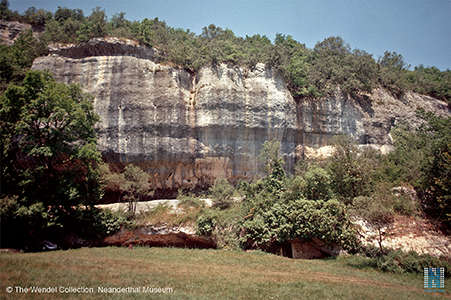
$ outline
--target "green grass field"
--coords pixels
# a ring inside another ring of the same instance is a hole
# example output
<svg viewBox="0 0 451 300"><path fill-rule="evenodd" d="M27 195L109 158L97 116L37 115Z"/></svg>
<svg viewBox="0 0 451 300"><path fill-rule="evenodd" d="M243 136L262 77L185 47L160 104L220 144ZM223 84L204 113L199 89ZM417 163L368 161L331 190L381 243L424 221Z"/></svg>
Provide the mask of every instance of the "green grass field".
<svg viewBox="0 0 451 300"><path fill-rule="evenodd" d="M240 252L236 251L163 248L88 248L40 253L0 253L0 299L17 299L104 298L127 299L131 298L146 299L290 299L430 299L451 298L448 280L445 284L447 293L433 294L423 292L423 278L421 274L398 274L384 273L371 269L351 267L349 263L353 258L345 258L321 260L295 260L259 252ZM98 287L135 288L136 293L103 293L98 291ZM57 288L48 293L19 292L17 287L44 287ZM92 288L93 293L60 293L60 287ZM154 293L150 290L144 291L143 287L156 288L172 288L166 293ZM13 287L13 293L7 293L7 287Z"/></svg>

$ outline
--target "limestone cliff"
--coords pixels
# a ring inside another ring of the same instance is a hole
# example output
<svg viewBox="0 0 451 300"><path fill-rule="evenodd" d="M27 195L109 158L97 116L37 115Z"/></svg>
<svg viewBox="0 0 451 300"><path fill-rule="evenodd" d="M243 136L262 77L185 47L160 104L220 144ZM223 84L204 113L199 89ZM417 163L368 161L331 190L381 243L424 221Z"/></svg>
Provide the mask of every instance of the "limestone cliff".
<svg viewBox="0 0 451 300"><path fill-rule="evenodd" d="M34 69L51 71L56 79L68 83L78 83L86 91L94 95L94 106L101 119L98 125L99 148L111 163L137 162L152 174L155 187L167 191L174 191L179 187L200 187L210 184L215 177L227 177L231 179L249 178L259 173L257 157L265 140L276 139L281 142L281 149L289 170L293 169L295 162L311 150L329 144L333 136L340 134L351 135L362 144L390 145L389 129L400 120L416 122L414 115L417 106L442 114L448 114L446 103L428 97L410 93L401 99L395 99L382 89L375 90L371 95L362 95L358 99L350 98L338 92L336 96L314 101L310 100L294 101L283 79L278 73L262 64L251 69L223 64L203 68L195 74L176 66L160 62L157 50L141 46L132 41L113 38L92 40L82 45L53 46L49 56L37 58L33 65Z"/></svg>

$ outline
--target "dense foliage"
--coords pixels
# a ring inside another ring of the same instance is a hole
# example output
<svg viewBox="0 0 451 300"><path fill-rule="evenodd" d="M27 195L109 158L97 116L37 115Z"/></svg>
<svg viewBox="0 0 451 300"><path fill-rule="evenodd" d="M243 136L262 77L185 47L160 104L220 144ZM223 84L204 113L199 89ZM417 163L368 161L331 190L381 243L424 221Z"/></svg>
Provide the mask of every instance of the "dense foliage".
<svg viewBox="0 0 451 300"><path fill-rule="evenodd" d="M399 250L391 250L381 256L379 250L368 248L366 251L367 256L356 256L345 258L347 264L361 269L364 268L375 268L385 272L402 273L423 273L425 268L433 266L443 266L445 269L445 276L451 276L451 265L448 260L435 257L425 254L418 254L412 251L408 252L403 252Z"/></svg>
<svg viewBox="0 0 451 300"><path fill-rule="evenodd" d="M20 241L32 234L35 239L47 228L60 229L67 223L67 218L82 205L91 206L97 202L101 195L97 165L100 161L100 154L96 149L96 135L93 127L99 117L94 113L90 97L82 92L78 86L57 83L48 74L30 70L21 85L10 85L0 98L0 148L1 154L0 165L2 209L2 231L6 228L14 229Z"/></svg>
<svg viewBox="0 0 451 300"><path fill-rule="evenodd" d="M230 30L221 28L212 24L203 28L202 33L197 35L187 30L172 28L158 18L139 21L128 21L122 12L108 19L104 11L98 7L87 17L80 9L71 9L60 7L53 13L32 7L22 15L8 10L8 1L2 0L0 8L0 15L2 19L25 22L44 29L41 39L45 42L84 42L94 37L115 36L135 39L146 45L158 48L161 55L161 59L172 62L194 72L204 65L222 63L232 63L238 65L245 65L252 68L260 62L276 69L285 77L293 97L298 98L303 97L316 98L336 93L338 89L350 94L357 94L370 91L377 86L383 86L399 97L409 89L449 102L451 101L451 70L441 71L434 67L425 67L421 65L410 70L400 54L388 51L376 61L371 54L359 49L352 50L341 37L330 37L316 44L312 50L288 35L277 34L273 43L265 36L258 35L238 37Z"/></svg>
<svg viewBox="0 0 451 300"><path fill-rule="evenodd" d="M123 170L122 172L112 172L107 164L103 164L100 169L101 173L101 182L103 183L103 187L106 193L111 193L117 195L117 202L127 202L128 206L127 213L128 218L131 219L135 216L136 210L137 202L145 200L152 195L150 180L150 175L143 170L138 166L129 163Z"/></svg>
<svg viewBox="0 0 451 300"><path fill-rule="evenodd" d="M27 31L18 37L13 45L11 46L0 45L0 92L6 90L8 84L12 82L17 84L21 83L24 78L26 73L30 68L34 59L39 56L45 55L48 51L45 43L34 38L31 31Z"/></svg>
<svg viewBox="0 0 451 300"><path fill-rule="evenodd" d="M401 125L393 131L395 150L386 157L369 148L358 148L350 138L342 137L336 140L334 153L329 159L318 161L302 161L297 168L295 176L289 176L285 173L277 142L266 142L260 157L267 175L253 183L239 183L236 188L244 200L237 203L230 202L222 211L213 209L198 219L198 227L199 233L211 235L219 240L227 235L227 240L246 248L258 248L272 251L273 247L296 238L308 240L314 238L318 238L332 244L336 244L353 251L359 249L354 229L349 219L356 217L366 221L378 234L379 255L386 255L384 244L386 233L397 214L412 216L425 213L439 221L446 228L449 224L449 155L449 120L419 112L426 122L418 131L404 129ZM228 196L234 191L225 183L219 180L211 190L226 191ZM422 202L415 195L415 189ZM213 199L219 196L211 195Z"/></svg>
<svg viewBox="0 0 451 300"><path fill-rule="evenodd" d="M416 131L412 130L406 125L400 126L393 131L395 143L395 150L386 157L386 162L384 172L387 177L387 181L408 183L418 191L421 198L424 211L444 224L449 227L451 226L451 203L450 199L451 191L451 154L450 150L451 146L451 117L443 118L420 110L417 115L424 120L424 124Z"/></svg>
<svg viewBox="0 0 451 300"><path fill-rule="evenodd" d="M267 168L268 175L245 188L246 198L242 205L247 215L242 223L243 233L240 237L244 247L254 247L269 249L275 244L282 244L287 241L295 239L310 240L314 238L320 239L330 244L337 244L348 250L355 251L358 246L355 232L347 214L345 205L335 199L330 185L330 175L326 170L314 165L307 169L304 175L288 178L283 171L283 162L274 149L278 147L278 143L266 142L264 148L273 149L272 154L266 158L267 165L272 167Z"/></svg>

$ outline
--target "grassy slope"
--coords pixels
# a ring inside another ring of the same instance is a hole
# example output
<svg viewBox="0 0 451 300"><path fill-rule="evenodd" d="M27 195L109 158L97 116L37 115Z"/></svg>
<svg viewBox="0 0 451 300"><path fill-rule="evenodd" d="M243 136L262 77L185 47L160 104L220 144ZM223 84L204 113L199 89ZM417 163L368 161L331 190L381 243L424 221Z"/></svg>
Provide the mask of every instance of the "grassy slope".
<svg viewBox="0 0 451 300"><path fill-rule="evenodd" d="M174 294L117 294L115 298L144 298L201 299L386 299L419 299L426 298L437 299L441 297L422 292L423 279L421 275L411 274L395 274L383 273L369 269L359 269L347 266L347 258L323 260L295 260L259 252L241 252L217 250L195 250L168 248L86 248L74 250L24 254L0 253L0 299L11 298L49 298L56 297L111 298L111 294L75 295L47 294L43 295L33 294L24 295L16 294L6 294L5 287L18 285L23 286L79 286L94 287L101 286L124 287L131 286L170 287L174 289ZM446 294L441 296L451 297L449 286Z"/></svg>

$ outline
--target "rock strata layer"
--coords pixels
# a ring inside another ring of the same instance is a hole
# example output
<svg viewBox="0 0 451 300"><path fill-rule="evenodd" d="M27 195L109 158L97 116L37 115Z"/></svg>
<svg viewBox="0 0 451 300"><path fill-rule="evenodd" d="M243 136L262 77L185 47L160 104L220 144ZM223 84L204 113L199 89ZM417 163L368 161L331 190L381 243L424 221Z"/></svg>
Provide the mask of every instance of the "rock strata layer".
<svg viewBox="0 0 451 300"><path fill-rule="evenodd" d="M252 69L223 64L203 68L195 74L177 66L161 62L157 50L141 46L133 41L111 38L93 40L81 45L52 46L48 56L37 58L33 65L34 69L51 71L57 80L67 83L76 83L94 96L94 106L101 120L97 127L99 148L110 162L117 163L137 162L152 175L154 186L162 191L174 191L181 187L201 187L211 184L215 178L224 177L235 180L253 177L261 172L260 164L257 158L264 142L273 139L280 141L282 154L288 171L293 170L296 161L329 144L334 136L344 134L352 136L361 144L370 144L378 148L391 145L389 131L398 121L418 122L415 117L416 108L421 107L439 114L448 114L446 103L421 95L409 93L402 99L396 99L382 89L377 89L371 94L350 98L338 92L335 96L313 101L309 100L294 101L282 77L272 69L260 63Z"/></svg>

